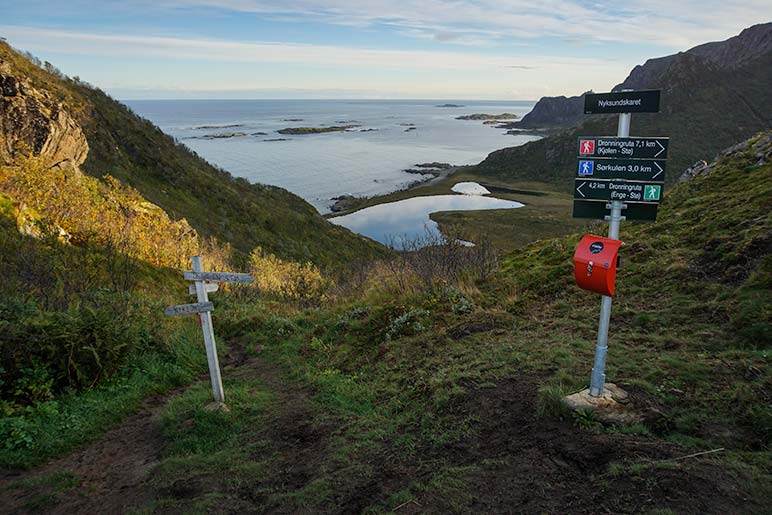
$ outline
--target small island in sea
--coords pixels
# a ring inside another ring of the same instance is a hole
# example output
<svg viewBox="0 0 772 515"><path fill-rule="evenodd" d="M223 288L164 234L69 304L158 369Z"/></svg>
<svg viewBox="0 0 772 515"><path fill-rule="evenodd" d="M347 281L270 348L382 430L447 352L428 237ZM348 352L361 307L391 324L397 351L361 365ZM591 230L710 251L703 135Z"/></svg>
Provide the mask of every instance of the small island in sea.
<svg viewBox="0 0 772 515"><path fill-rule="evenodd" d="M247 132L229 132L227 133L216 133L208 134L198 137L200 139L223 139L239 137L247 136Z"/></svg>
<svg viewBox="0 0 772 515"><path fill-rule="evenodd" d="M474 113L476 114L464 115L455 118L458 120L483 120L487 121L504 120L510 120L519 118L517 115L512 113L492 114Z"/></svg>
<svg viewBox="0 0 772 515"><path fill-rule="evenodd" d="M318 127L294 127L286 128L276 131L280 134L297 135L313 134L331 132L339 132L348 130L360 126L358 125L342 125L340 126Z"/></svg>
<svg viewBox="0 0 772 515"><path fill-rule="evenodd" d="M447 103L445 104L437 105L434 107L443 108L457 108L466 107L463 105Z"/></svg>
<svg viewBox="0 0 772 515"><path fill-rule="evenodd" d="M204 129L213 129L232 128L241 127L244 125L240 124L226 124L224 125L204 125L195 127L193 128L197 130Z"/></svg>

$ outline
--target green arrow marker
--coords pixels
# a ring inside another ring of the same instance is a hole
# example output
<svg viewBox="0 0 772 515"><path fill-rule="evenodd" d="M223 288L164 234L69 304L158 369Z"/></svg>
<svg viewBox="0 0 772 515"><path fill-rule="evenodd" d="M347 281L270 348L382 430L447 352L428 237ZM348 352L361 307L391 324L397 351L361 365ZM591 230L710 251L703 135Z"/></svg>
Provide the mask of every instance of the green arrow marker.
<svg viewBox="0 0 772 515"><path fill-rule="evenodd" d="M659 201L660 199L661 185L646 185L644 191L644 201Z"/></svg>

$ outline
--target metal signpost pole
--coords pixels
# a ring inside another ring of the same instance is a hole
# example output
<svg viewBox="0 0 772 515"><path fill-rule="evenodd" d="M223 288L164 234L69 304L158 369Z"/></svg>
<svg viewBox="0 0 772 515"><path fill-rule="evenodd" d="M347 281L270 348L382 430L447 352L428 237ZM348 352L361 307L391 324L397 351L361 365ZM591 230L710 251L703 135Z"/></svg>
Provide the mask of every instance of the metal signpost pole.
<svg viewBox="0 0 772 515"><path fill-rule="evenodd" d="M603 396L605 381L605 367L608 345L608 332L610 321L612 297L603 295L602 298L598 331L593 369L591 374L590 391L590 396L599 397ZM625 219L622 215L622 210L625 206L620 200L614 200L608 206L612 210L607 218L609 222L609 228L608 239L619 239L620 222ZM618 123L618 137L629 137L630 129L631 113L620 113Z"/></svg>
<svg viewBox="0 0 772 515"><path fill-rule="evenodd" d="M221 377L211 316L211 312L207 311L199 314L204 337L213 394L215 402L224 403L224 394ZM209 302L208 297L206 283L202 280L198 280L194 281L197 297L199 303ZM194 272L203 272L202 256L192 256L192 267Z"/></svg>

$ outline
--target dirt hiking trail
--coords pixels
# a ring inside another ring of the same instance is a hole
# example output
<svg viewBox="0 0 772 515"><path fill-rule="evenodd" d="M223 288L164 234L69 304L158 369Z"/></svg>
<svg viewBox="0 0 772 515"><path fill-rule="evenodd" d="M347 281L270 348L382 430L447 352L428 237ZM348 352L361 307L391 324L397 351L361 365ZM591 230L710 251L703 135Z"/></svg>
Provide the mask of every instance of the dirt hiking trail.
<svg viewBox="0 0 772 515"><path fill-rule="evenodd" d="M312 389L286 379L264 358L251 356L238 344L230 344L223 372L226 377L258 380L275 396L264 425L254 428L254 438L269 442L269 474L233 487L214 471L181 478L160 490L148 480L164 449L159 417L168 400L186 390L182 388L145 400L140 410L94 442L70 454L32 470L0 476L1 513L47 512L56 514L91 513L109 514L186 511L187 502L211 493L218 496L217 513L291 513L295 512L360 513L372 507L401 514L469 512L496 513L624 513L670 510L680 513L755 513L764 507L749 505L742 482L711 456L679 461L668 461L691 452L656 438L579 430L570 422L536 416L536 392L541 380L529 375L501 380L494 388L470 389L448 406L448 416L462 420L471 416L479 421L476 433L444 447L417 449L408 457L388 440L379 447L362 449L343 461L335 454L346 435L346 422L319 411ZM285 499L320 479L328 486L326 498L302 511ZM442 470L461 470L462 481L443 486L435 481ZM55 474L70 474L71 486L57 489L44 481ZM390 496L401 491L414 492L408 501L388 505ZM610 463L646 465L619 469L613 476L608 473ZM164 506L153 504L159 498L180 502ZM265 462L266 454L253 459Z"/></svg>

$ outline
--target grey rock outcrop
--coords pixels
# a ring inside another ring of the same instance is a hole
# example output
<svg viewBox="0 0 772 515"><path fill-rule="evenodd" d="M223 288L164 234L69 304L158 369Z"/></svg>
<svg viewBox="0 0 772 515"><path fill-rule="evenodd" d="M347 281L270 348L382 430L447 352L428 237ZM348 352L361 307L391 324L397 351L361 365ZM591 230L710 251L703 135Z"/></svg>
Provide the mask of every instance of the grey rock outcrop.
<svg viewBox="0 0 772 515"><path fill-rule="evenodd" d="M561 96L555 97L543 97L536 103L531 111L523 117L521 121L510 124L513 128L529 129L542 128L565 127L577 125L583 120L584 94L581 95L570 97Z"/></svg>
<svg viewBox="0 0 772 515"><path fill-rule="evenodd" d="M668 89L702 85L708 72L718 70L732 72L761 59L765 59L772 50L772 23L764 23L747 28L737 35L724 41L706 43L676 54L647 60L644 64L635 66L626 79L611 90L618 91L624 89ZM583 95L568 97L543 97L521 121L511 124L513 128L524 128L529 129L579 126L583 120Z"/></svg>
<svg viewBox="0 0 772 515"><path fill-rule="evenodd" d="M688 181L698 176L710 174L715 167L716 162L723 158L729 158L742 156L749 157L759 166L772 162L772 131L767 131L757 136L747 140L724 150L715 158L714 162L710 164L703 160L698 161L684 171L677 181L679 183Z"/></svg>
<svg viewBox="0 0 772 515"><path fill-rule="evenodd" d="M0 60L0 164L5 165L12 163L18 151L24 151L45 157L50 167L68 167L76 169L86 160L89 148L86 138L79 124L49 93L36 90L28 83L10 74L8 66Z"/></svg>

